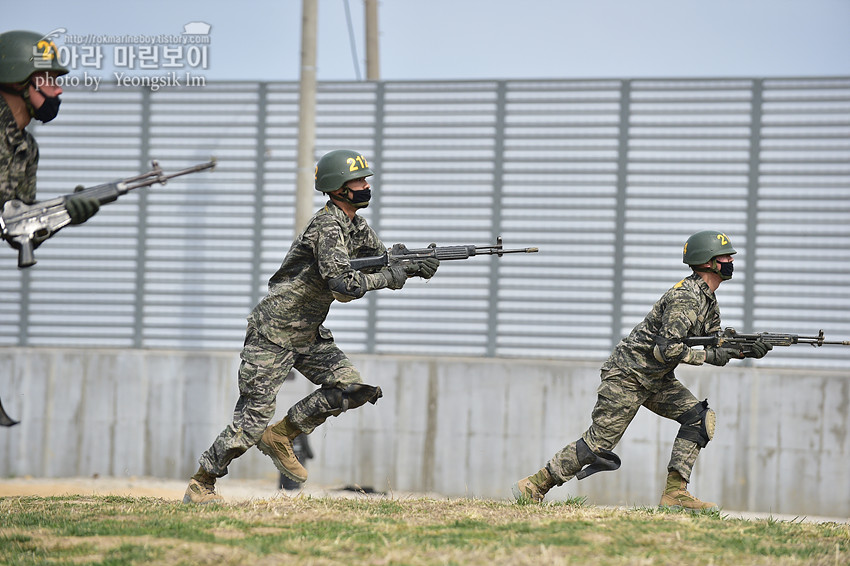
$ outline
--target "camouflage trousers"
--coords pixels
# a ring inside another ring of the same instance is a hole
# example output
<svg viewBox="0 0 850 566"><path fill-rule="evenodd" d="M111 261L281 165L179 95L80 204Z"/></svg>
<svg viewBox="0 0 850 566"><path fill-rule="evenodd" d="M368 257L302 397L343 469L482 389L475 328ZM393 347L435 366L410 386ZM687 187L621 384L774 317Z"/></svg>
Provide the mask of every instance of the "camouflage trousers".
<svg viewBox="0 0 850 566"><path fill-rule="evenodd" d="M277 394L290 371L295 368L314 384L322 386L288 409L289 420L304 433L310 433L330 416L338 415L342 412L325 393L332 389L363 382L360 374L332 339L317 338L315 342L306 348L300 348L298 353L283 348L271 342L249 324L243 349L240 355L242 359L238 376L239 395L230 424L220 433L211 446L199 459L200 466L209 473L219 477L226 475L230 462L244 453L258 442L275 413Z"/></svg>
<svg viewBox="0 0 850 566"><path fill-rule="evenodd" d="M602 372L602 382L597 391L597 400L592 412L592 424L581 437L594 453L600 449L612 450L618 443L641 406L645 407L659 415L674 420L698 403L696 397L676 378L666 381L659 391L649 391L637 379L616 368ZM548 462L547 467L554 479L560 484L570 480L581 470L582 466L577 455L576 441L563 448ZM688 481L700 449L696 443L678 437L674 440L671 459L668 465L668 471L676 470Z"/></svg>

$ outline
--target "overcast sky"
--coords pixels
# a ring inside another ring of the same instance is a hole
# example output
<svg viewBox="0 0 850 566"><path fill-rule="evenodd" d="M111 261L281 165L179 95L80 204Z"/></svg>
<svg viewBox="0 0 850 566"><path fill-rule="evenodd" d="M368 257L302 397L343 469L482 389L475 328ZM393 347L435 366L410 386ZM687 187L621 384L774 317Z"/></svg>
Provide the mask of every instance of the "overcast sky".
<svg viewBox="0 0 850 566"><path fill-rule="evenodd" d="M381 79L584 78L774 76L850 76L850 0L382 0L379 5ZM67 33L76 36L160 35L179 36L187 23L202 22L211 25L204 61L193 59L194 69L210 80L298 80L300 64L301 0L154 0L117 2L97 0L41 0L37 2L4 2L3 30L24 29L45 33L64 28L55 42L62 47ZM359 74L365 77L364 8L362 0L319 0L318 80L357 80L345 4L350 10ZM100 70L111 74L116 54L114 44L103 44Z"/></svg>

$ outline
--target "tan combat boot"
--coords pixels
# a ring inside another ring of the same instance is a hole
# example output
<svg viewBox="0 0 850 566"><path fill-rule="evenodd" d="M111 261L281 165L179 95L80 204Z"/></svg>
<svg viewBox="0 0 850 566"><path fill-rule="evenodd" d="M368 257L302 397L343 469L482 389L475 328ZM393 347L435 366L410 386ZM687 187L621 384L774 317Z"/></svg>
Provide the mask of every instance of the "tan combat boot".
<svg viewBox="0 0 850 566"><path fill-rule="evenodd" d="M659 504L662 507L668 507L672 509L684 509L690 511L711 510L719 508L715 503L701 501L689 493L686 488L687 483L677 471L671 471L668 475L665 489Z"/></svg>
<svg viewBox="0 0 850 566"><path fill-rule="evenodd" d="M191 478L183 499L183 504L205 504L223 501L223 497L215 492L215 485L216 477L207 473L201 466L197 473Z"/></svg>
<svg viewBox="0 0 850 566"><path fill-rule="evenodd" d="M512 494L517 501L529 500L535 503L542 503L546 494L556 483L545 466L535 474L525 478L512 485Z"/></svg>
<svg viewBox="0 0 850 566"><path fill-rule="evenodd" d="M305 482L307 478L307 471L298 460L293 449L292 440L300 434L301 430L291 423L287 415L283 420L272 426L267 427L257 445L258 449L264 454L270 457L279 471L288 478L299 483Z"/></svg>

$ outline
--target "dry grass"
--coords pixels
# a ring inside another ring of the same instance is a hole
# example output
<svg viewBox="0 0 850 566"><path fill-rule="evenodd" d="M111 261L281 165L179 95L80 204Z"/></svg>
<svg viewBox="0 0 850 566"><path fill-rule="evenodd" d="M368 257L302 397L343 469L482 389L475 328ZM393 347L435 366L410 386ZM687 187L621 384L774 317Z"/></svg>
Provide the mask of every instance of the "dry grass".
<svg viewBox="0 0 850 566"><path fill-rule="evenodd" d="M544 505L521 505L496 501L465 499L324 498L296 497L196 507L161 499L105 496L25 497L0 498L0 563L12 565L56 564L155 565L166 564L267 565L286 563L309 564L482 564L495 565L550 564L653 565L657 564L812 565L830 566L850 563L850 526L842 523L821 524L768 520L750 521L727 518L718 513L694 515L649 509L615 509L584 506L580 500Z"/></svg>

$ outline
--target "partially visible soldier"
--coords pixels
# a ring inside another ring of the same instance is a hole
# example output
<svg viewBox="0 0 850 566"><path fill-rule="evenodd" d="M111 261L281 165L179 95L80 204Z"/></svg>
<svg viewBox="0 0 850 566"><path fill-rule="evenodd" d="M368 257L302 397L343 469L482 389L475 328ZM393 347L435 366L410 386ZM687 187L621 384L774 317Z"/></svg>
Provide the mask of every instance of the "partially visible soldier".
<svg viewBox="0 0 850 566"><path fill-rule="evenodd" d="M739 357L737 350L722 348L693 349L683 344L686 337L710 335L720 330L720 311L714 294L720 284L732 277L734 249L727 235L716 231L701 231L688 238L683 251L683 262L692 268L693 273L669 289L655 304L649 313L615 349L601 369L601 381L590 427L579 439L562 449L538 472L519 481L512 486L514 498L542 502L547 492L575 477L581 479L599 471L616 470L620 465L620 458L613 451L641 405L659 415L679 422L681 426L673 444L666 485L660 501L661 506L694 511L717 508L715 503L701 501L686 490L699 451L713 438L716 414L708 406L707 400L700 402L673 374L679 364L725 366L730 359ZM748 357L761 358L773 347L759 339Z"/></svg>
<svg viewBox="0 0 850 566"><path fill-rule="evenodd" d="M0 34L0 211L7 200L16 199L30 205L36 200L36 175L39 157L38 146L33 136L25 129L33 118L44 123L50 122L58 114L62 90L56 79L69 71L58 63L56 46L51 40L37 33L28 31L10 31ZM95 198L79 195L68 197L65 204L73 224L81 224L97 212L100 203Z"/></svg>
<svg viewBox="0 0 850 566"><path fill-rule="evenodd" d="M295 482L306 482L307 472L298 460L292 443L300 434L308 434L330 417L378 400L382 394L379 387L365 384L350 360L336 345L330 332L322 325L334 300L346 302L363 297L367 292L385 288L401 289L409 277L432 278L440 264L431 257L405 266L389 266L368 274L352 269L349 259L383 254L387 248L357 211L368 206L371 194L367 178L374 174L362 154L348 150L335 150L324 155L316 165L315 189L330 196L328 202L312 218L303 232L296 237L281 266L269 281L269 291L249 316L238 381L240 395L235 407L232 423L223 430L199 460L200 467L189 483L183 502L205 504L223 499L215 490L216 479L227 474L229 463L255 445L273 461L279 472ZM276 397L282 383L293 367L319 387L289 409L285 419L268 427L275 412Z"/></svg>

